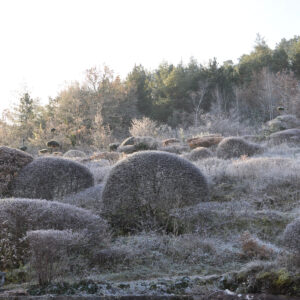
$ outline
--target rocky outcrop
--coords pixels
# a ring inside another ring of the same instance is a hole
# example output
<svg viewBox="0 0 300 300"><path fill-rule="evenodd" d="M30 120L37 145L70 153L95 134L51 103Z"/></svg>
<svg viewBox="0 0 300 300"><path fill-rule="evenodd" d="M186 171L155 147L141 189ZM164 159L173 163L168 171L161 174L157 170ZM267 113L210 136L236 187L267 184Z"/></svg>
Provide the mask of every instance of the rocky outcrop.
<svg viewBox="0 0 300 300"><path fill-rule="evenodd" d="M197 137L189 139L187 141L191 149L194 149L200 147L210 147L218 145L223 139L223 137L219 135L209 135L207 136Z"/></svg>

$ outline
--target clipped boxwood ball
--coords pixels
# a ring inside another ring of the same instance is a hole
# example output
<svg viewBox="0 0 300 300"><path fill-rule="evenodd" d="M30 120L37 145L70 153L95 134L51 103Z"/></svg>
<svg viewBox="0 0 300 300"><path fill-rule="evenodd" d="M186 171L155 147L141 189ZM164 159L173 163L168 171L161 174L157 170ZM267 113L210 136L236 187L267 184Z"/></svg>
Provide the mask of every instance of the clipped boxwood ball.
<svg viewBox="0 0 300 300"><path fill-rule="evenodd" d="M229 159L233 158L237 158L243 155L252 156L259 153L263 152L263 148L260 145L248 142L245 140L241 138L237 137L229 137L224 139L219 143L219 144L217 148L217 154L218 158Z"/></svg>
<svg viewBox="0 0 300 300"><path fill-rule="evenodd" d="M191 206L207 199L208 195L208 187L206 178L197 167L185 159L173 154L160 151L143 151L131 155L121 161L114 166L110 172L104 184L102 195L103 206L102 213L117 233L125 233L142 230L153 229L152 226L160 225L163 226L170 213L170 210L187 206Z"/></svg>
<svg viewBox="0 0 300 300"><path fill-rule="evenodd" d="M85 158L86 156L86 155L83 151L77 150L72 150L74 149L70 150L63 154L63 157L70 158L75 158L80 157Z"/></svg>
<svg viewBox="0 0 300 300"><path fill-rule="evenodd" d="M283 234L284 246L293 252L300 254L300 218L298 218L294 220L294 221L287 225L287 226Z"/></svg>
<svg viewBox="0 0 300 300"><path fill-rule="evenodd" d="M51 200L56 198L60 198L68 194L76 192L94 185L94 179L92 173L84 166L71 160L55 157L41 157L30 163L21 169L18 175L14 180L12 184L12 195L15 197L37 199L44 199Z"/></svg>

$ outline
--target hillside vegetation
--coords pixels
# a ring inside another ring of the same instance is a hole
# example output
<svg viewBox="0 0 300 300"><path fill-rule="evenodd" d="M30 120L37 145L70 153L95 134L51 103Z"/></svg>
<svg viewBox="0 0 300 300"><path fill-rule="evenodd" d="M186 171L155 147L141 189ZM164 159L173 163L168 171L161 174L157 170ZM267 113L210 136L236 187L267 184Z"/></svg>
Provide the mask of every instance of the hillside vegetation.
<svg viewBox="0 0 300 300"><path fill-rule="evenodd" d="M29 91L25 91L14 108L4 111L0 120L0 144L17 148L26 147L29 152L34 153L47 147L47 141L56 140L64 152L71 148L76 150L107 149L109 144L128 137L130 127L144 117L153 121L145 124L144 136L171 137L180 138L185 131L198 133L202 131L230 135L249 134L264 123L273 119L281 112L299 116L300 112L299 102L300 56L300 37L296 36L290 40L282 39L272 50L258 34L253 51L249 54L242 55L236 64L229 60L221 64L214 58L206 64L201 64L193 57L187 65L181 64L175 65L164 62L151 72L141 65L135 66L126 78L122 79L106 66L100 68L96 67L86 70L85 81L73 83L59 92L56 97L49 99L48 105L41 105L38 100L32 98ZM134 136L141 136L136 132L130 132Z"/></svg>
<svg viewBox="0 0 300 300"><path fill-rule="evenodd" d="M258 40L252 54L242 56L238 64L224 63L221 67L214 60L207 66L198 65L193 59L188 66L163 64L156 70L150 73L138 65L123 82L106 68L100 72L95 69L88 70L86 83L70 86L45 106L41 106L26 93L14 114L7 113L1 124L0 137L0 270L6 272L5 291L22 287L25 294L36 295L50 294L103 295L211 295L216 292L227 290L237 294L264 293L300 296L300 137L299 36L289 41L283 40L272 51L263 40Z"/></svg>

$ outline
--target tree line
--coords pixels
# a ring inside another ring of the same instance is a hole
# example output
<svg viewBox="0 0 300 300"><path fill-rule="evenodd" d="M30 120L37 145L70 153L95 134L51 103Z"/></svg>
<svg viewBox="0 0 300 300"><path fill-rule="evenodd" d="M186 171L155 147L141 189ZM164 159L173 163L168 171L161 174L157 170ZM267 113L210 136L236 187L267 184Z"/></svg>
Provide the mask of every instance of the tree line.
<svg viewBox="0 0 300 300"><path fill-rule="evenodd" d="M229 60L221 64L214 58L205 65L199 63L194 57L186 64L180 63L176 65L164 61L153 72L140 65L136 65L123 81L108 67L87 69L84 82L75 82L63 90L54 98L50 98L47 105L40 105L38 99L32 99L29 92L23 94L14 110L5 110L0 121L0 143L18 147L21 143L40 148L50 139L57 139L66 147L92 146L96 148L102 148L109 142L126 137L133 119L147 117L171 127L196 127L200 125L204 114L236 115L239 119L254 123L261 123L276 117L279 106L287 113L300 114L300 35L288 40L282 39L273 50L267 44L263 38L258 35L251 53L242 55L236 64Z"/></svg>

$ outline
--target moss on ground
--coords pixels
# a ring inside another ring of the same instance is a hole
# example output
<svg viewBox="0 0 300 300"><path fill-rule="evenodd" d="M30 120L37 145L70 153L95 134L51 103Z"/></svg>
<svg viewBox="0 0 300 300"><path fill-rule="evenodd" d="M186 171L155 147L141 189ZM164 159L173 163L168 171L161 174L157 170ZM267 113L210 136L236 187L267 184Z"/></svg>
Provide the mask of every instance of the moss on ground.
<svg viewBox="0 0 300 300"><path fill-rule="evenodd" d="M281 295L300 296L300 274L292 273L285 269L282 268L280 269L262 270L257 272L250 271L234 272L226 275L221 279L219 283L219 287L223 289L228 289L235 292L240 293L267 293L277 295Z"/></svg>

